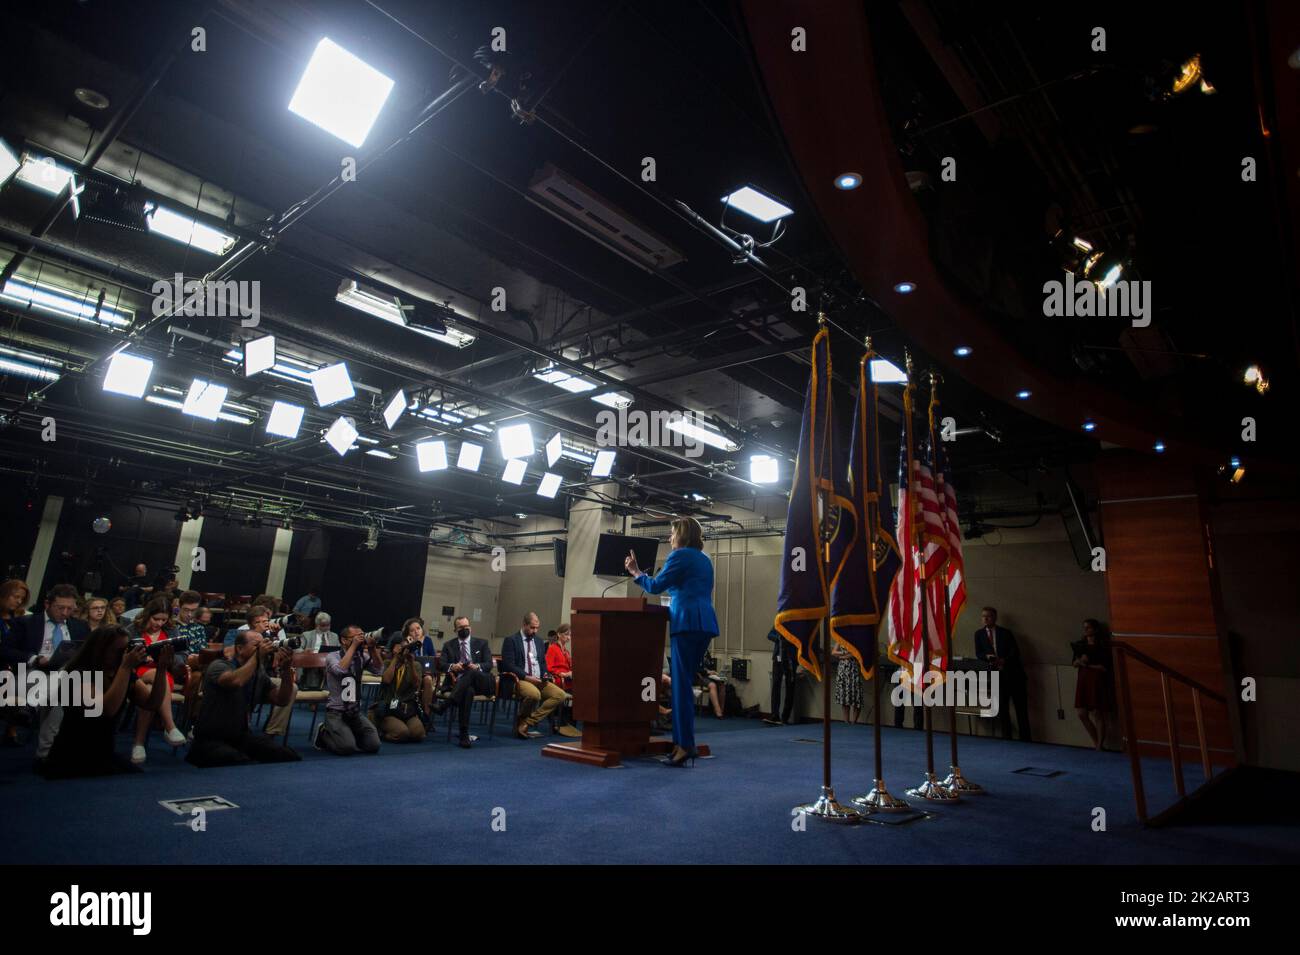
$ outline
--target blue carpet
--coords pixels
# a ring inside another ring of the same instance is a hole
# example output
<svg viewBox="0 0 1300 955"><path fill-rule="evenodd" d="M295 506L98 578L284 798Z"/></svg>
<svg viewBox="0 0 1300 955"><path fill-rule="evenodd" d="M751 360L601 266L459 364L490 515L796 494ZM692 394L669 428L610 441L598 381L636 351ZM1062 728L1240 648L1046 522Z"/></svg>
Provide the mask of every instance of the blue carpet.
<svg viewBox="0 0 1300 955"><path fill-rule="evenodd" d="M819 724L770 728L756 721L700 719L699 736L717 755L685 770L669 770L650 760L633 760L620 769L602 770L539 756L543 740L487 739L486 726L475 749L463 751L437 733L419 745L385 745L379 755L340 758L312 750L304 738L308 720L295 715L293 744L304 757L298 764L196 770L153 735L144 775L48 782L30 772L31 747L0 751L0 791L5 829L0 862L65 864L210 863L425 863L448 859L515 862L519 843L545 848L546 858L556 863L799 864L898 862L965 864L1149 864L1295 863L1300 860L1300 835L1292 825L1257 822L1189 825L1149 831L1137 826L1127 760L1119 753L961 737L962 766L968 777L989 789L986 795L930 808L931 816L905 825L837 827L809 819L804 832L792 829L790 808L819 794L822 746L795 739L820 739ZM871 788L871 728L834 725L835 786L842 800ZM924 778L924 735L911 729L884 729L886 781L896 795ZM221 795L241 808L207 814L207 832L191 832L159 799ZM1145 760L1145 777L1153 813L1174 800L1169 763ZM1026 765L1062 772L1053 778L1014 773ZM1107 832L1092 830L1094 806L1106 809ZM936 737L936 757L946 768L947 737ZM505 832L491 828L496 809L504 809ZM1188 788L1199 782L1199 768L1190 766Z"/></svg>

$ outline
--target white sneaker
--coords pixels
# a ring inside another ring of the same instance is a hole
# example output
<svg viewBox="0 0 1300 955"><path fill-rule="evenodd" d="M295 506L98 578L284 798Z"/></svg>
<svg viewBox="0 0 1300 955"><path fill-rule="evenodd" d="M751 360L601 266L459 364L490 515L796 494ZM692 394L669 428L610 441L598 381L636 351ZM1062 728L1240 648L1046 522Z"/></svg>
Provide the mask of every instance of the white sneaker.
<svg viewBox="0 0 1300 955"><path fill-rule="evenodd" d="M146 748L142 745L133 745L130 760L132 764L143 764L147 758L147 753Z"/></svg>
<svg viewBox="0 0 1300 955"><path fill-rule="evenodd" d="M180 732L178 728L174 727L163 734L164 739L173 747L178 747L184 745L187 741L185 735Z"/></svg>

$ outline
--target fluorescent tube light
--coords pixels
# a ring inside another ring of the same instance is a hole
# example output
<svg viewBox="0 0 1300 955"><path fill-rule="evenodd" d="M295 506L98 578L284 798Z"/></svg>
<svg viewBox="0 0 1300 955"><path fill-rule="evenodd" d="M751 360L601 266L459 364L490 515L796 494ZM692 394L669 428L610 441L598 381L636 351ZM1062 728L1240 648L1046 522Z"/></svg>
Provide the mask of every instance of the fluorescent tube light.
<svg viewBox="0 0 1300 955"><path fill-rule="evenodd" d="M153 203L148 203L145 208L145 218L150 231L191 247L219 256L225 255L235 244L237 238L189 217Z"/></svg>
<svg viewBox="0 0 1300 955"><path fill-rule="evenodd" d="M680 416L673 415L664 426L669 429L708 445L728 452L737 450L739 445L717 432L698 423L702 419L692 414Z"/></svg>

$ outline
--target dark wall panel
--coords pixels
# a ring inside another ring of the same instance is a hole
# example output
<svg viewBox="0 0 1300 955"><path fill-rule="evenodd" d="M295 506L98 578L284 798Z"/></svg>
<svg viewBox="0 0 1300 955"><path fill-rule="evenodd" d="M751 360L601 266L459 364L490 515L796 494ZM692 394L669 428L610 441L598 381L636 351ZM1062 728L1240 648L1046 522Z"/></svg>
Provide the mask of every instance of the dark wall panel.
<svg viewBox="0 0 1300 955"><path fill-rule="evenodd" d="M72 496L65 499L42 586L41 592L58 583L72 583L83 591L89 590L101 595L115 595L137 562L145 563L151 578L174 561L181 525L175 518L175 508L121 503L108 506L76 506ZM100 515L109 517L112 527L103 535L94 531L91 523ZM34 530L27 546L34 542ZM97 582L87 574L100 577Z"/></svg>
<svg viewBox="0 0 1300 955"><path fill-rule="evenodd" d="M374 551L357 549L364 538L363 533L332 529L327 562L321 579L323 608L331 614L335 630L349 623L356 623L370 629L383 625L386 631L398 628L406 618L418 615L421 602L428 544L418 541L382 541Z"/></svg>
<svg viewBox="0 0 1300 955"><path fill-rule="evenodd" d="M206 571L192 573L191 588L204 592L217 592L254 596L261 594L267 582L276 530L271 526L253 527L234 522L228 523L210 516L205 518L199 541L205 552Z"/></svg>
<svg viewBox="0 0 1300 955"><path fill-rule="evenodd" d="M7 579L10 575L25 578L44 506L45 495L28 490L23 481L8 479L0 482L0 521L4 530L0 535L0 575Z"/></svg>

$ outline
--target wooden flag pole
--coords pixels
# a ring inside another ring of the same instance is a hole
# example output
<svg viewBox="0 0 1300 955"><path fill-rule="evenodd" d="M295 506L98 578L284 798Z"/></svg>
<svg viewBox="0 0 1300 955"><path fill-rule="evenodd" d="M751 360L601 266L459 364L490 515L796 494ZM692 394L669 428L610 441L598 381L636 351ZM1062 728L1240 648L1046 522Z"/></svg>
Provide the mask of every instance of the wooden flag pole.
<svg viewBox="0 0 1300 955"><path fill-rule="evenodd" d="M823 697L823 784L820 796L812 803L796 806L793 811L800 814L842 824L855 824L863 821L863 809L840 804L836 801L831 778L830 650L825 615L819 619L818 630L821 649L821 662ZM828 507L826 488L819 486L817 490L818 508L818 531L819 538ZM829 541L818 541L819 557L825 566L829 559ZM825 312L819 314L819 325L826 325ZM828 603L831 596L829 592L824 595Z"/></svg>
<svg viewBox="0 0 1300 955"><path fill-rule="evenodd" d="M921 645L922 661L920 669L919 683L924 714L927 761L926 781L915 788L907 790L907 795L932 801L949 801L959 799L957 793L951 791L937 780L934 768L933 733L933 723L931 709L924 701L926 685L925 676L930 670L930 651L926 622L928 578L925 573L923 535L920 522L913 521L913 539L908 542L909 548L915 548L919 568L918 583L920 590L919 622L921 633ZM912 439L913 430L909 421L908 438L908 466L909 488L916 473L913 468L915 458ZM915 507L911 502L919 500L920 484L919 479L909 495L909 507ZM908 370L908 388L912 387L912 368L909 361ZM917 690L918 678L913 678L913 693Z"/></svg>
<svg viewBox="0 0 1300 955"><path fill-rule="evenodd" d="M888 792L883 776L881 679L879 634L885 615L882 611L873 632L872 667L874 769L872 791L850 800L852 804L867 811L897 812L910 810L909 804ZM871 568L869 585L874 591L877 583L877 570L875 562L875 536L880 523L878 498L872 499L864 495L866 511L862 518ZM867 465L874 474L876 493L881 493L881 478L879 466L879 430L877 417L871 423L872 447L866 452L870 456ZM865 372L860 387L868 387L870 372L869 359L874 355L871 336L865 338L864 368ZM879 406L874 393L871 408L874 416Z"/></svg>

